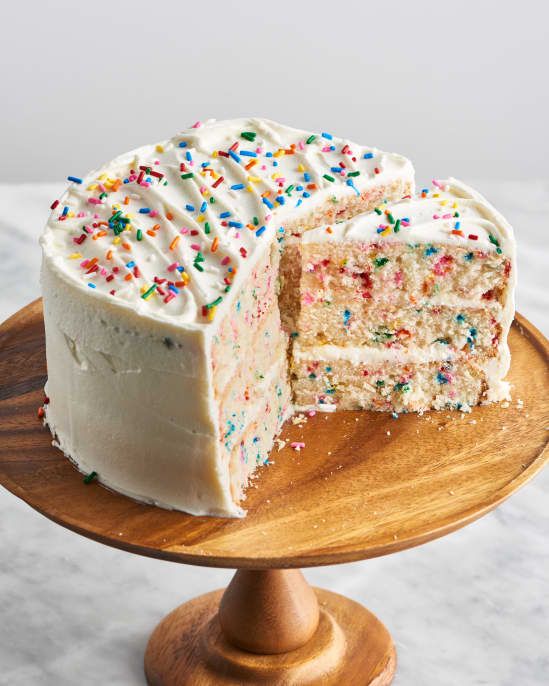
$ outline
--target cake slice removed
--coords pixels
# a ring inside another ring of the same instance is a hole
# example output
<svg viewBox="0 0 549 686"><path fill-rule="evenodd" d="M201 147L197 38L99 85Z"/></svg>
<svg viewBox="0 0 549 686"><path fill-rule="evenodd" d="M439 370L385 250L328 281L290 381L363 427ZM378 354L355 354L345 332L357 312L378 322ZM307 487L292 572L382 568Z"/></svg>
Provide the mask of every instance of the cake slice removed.
<svg viewBox="0 0 549 686"><path fill-rule="evenodd" d="M515 246L512 229L505 219L477 192L453 178L395 203L383 202L373 212L306 232L301 239L299 287L293 301L299 305L291 317L295 328L291 367L294 402L299 406L314 406L321 409L366 409L399 412L449 408L465 410L478 403L504 399L508 394L508 385L504 380L511 361L506 337L514 314Z"/></svg>

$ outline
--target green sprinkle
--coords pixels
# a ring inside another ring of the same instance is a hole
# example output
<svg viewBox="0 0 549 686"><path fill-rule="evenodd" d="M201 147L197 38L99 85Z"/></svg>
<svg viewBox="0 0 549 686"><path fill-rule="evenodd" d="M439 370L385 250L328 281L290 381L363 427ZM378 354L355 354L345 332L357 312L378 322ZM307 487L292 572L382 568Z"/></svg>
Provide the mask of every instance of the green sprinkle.
<svg viewBox="0 0 549 686"><path fill-rule="evenodd" d="M382 210L376 207L375 209L374 207L374 211L379 215L382 215Z"/></svg>
<svg viewBox="0 0 549 686"><path fill-rule="evenodd" d="M194 173L190 172L181 175L181 179L189 179L194 177Z"/></svg>
<svg viewBox="0 0 549 686"><path fill-rule="evenodd" d="M141 241L143 237L142 230L140 229L138 229L136 235L137 240L140 241Z"/></svg>
<svg viewBox="0 0 549 686"><path fill-rule="evenodd" d="M335 180L335 178L327 174L324 174L323 177L324 178L330 182L334 182Z"/></svg>
<svg viewBox="0 0 549 686"><path fill-rule="evenodd" d="M409 384L405 382L397 382L394 387L394 390L398 392L408 392L410 389Z"/></svg>
<svg viewBox="0 0 549 686"><path fill-rule="evenodd" d="M212 302L213 303L207 304L206 303L206 308L209 309L210 309L217 306L221 303L223 299L221 295Z"/></svg>
<svg viewBox="0 0 549 686"><path fill-rule="evenodd" d="M292 183L285 191L286 194L290 195L293 190L295 187L294 183L293 185Z"/></svg>
<svg viewBox="0 0 549 686"><path fill-rule="evenodd" d="M381 267L388 263L389 262L389 258L387 257L383 257L379 258L375 258L374 260L374 263L376 267Z"/></svg>
<svg viewBox="0 0 549 686"><path fill-rule="evenodd" d="M195 262L193 265L198 271L203 272L204 270L204 269L199 263Z"/></svg>
<svg viewBox="0 0 549 686"><path fill-rule="evenodd" d="M355 177L360 175L360 171L355 171L347 174L348 177Z"/></svg>
<svg viewBox="0 0 549 686"><path fill-rule="evenodd" d="M383 380L377 380L376 382L376 386L379 387L383 387L385 385L385 381Z"/></svg>
<svg viewBox="0 0 549 686"><path fill-rule="evenodd" d="M393 224L395 223L395 220L393 216L389 211L387 214L387 217L390 223Z"/></svg>
<svg viewBox="0 0 549 686"><path fill-rule="evenodd" d="M259 221L257 216L254 216L252 221L255 227L259 225Z"/></svg>
<svg viewBox="0 0 549 686"><path fill-rule="evenodd" d="M198 262L203 262L205 258L204 257L201 252L198 252L196 256L194 261L200 263Z"/></svg>
<svg viewBox="0 0 549 686"><path fill-rule="evenodd" d="M209 199L210 204L215 204L216 200L215 201L215 197L211 196Z"/></svg>
<svg viewBox="0 0 549 686"><path fill-rule="evenodd" d="M313 134L308 137L306 141L307 144L311 144L316 138L316 135Z"/></svg>
<svg viewBox="0 0 549 686"><path fill-rule="evenodd" d="M491 243L498 247L500 246L499 242L496 237L491 234L489 234L489 239Z"/></svg>
<svg viewBox="0 0 549 686"><path fill-rule="evenodd" d="M147 300L153 293L156 289L157 288L157 284L155 283L146 291L141 295L141 298Z"/></svg>
<svg viewBox="0 0 549 686"><path fill-rule="evenodd" d="M242 132L241 135L241 137L251 142L253 142L255 139L257 134L254 132Z"/></svg>
<svg viewBox="0 0 549 686"><path fill-rule="evenodd" d="M122 214L122 210L118 210L110 217L110 221L117 221Z"/></svg>
<svg viewBox="0 0 549 686"><path fill-rule="evenodd" d="M93 471L84 477L83 482L85 484L90 484L98 475L96 471Z"/></svg>
<svg viewBox="0 0 549 686"><path fill-rule="evenodd" d="M401 220L399 219L397 219L394 226L394 232L397 233L400 231L401 224Z"/></svg>
<svg viewBox="0 0 549 686"><path fill-rule="evenodd" d="M104 192L99 195L100 200L101 199L102 199L106 197L107 197L107 193Z"/></svg>
<svg viewBox="0 0 549 686"><path fill-rule="evenodd" d="M205 227L205 234L209 234L210 232L210 227L209 222L205 222L204 229Z"/></svg>

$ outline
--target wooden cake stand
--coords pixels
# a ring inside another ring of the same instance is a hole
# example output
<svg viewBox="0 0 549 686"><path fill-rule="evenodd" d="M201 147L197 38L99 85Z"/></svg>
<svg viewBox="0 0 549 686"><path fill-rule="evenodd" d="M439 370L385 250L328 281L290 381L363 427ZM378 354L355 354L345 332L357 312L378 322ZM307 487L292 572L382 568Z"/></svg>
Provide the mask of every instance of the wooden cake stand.
<svg viewBox="0 0 549 686"><path fill-rule="evenodd" d="M247 497L248 516L242 520L196 517L140 504L93 483L85 485L81 474L51 444L51 436L36 417L42 401L46 370L41 302L37 300L4 323L0 330L0 480L5 487L51 520L102 543L135 553L182 563L239 569L226 590L205 594L175 609L154 630L145 653L145 673L151 685L298 684L386 685L392 681L397 661L391 635L379 620L361 605L329 591L311 588L297 568L348 562L396 552L447 534L483 516L533 477L545 463L546 429L548 421L548 343L531 324L518 315L511 332L513 400L507 408L497 405L475 408L470 415L445 411L401 416L365 412L319 413L303 422L287 422L282 438L306 443L301 453L287 447L271 455L272 465L261 470Z"/></svg>

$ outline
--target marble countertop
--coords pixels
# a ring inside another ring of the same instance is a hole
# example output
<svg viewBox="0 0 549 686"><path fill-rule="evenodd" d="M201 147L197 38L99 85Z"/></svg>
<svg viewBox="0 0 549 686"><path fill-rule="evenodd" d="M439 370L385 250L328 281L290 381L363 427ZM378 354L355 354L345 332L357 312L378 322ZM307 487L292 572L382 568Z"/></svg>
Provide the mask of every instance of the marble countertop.
<svg viewBox="0 0 549 686"><path fill-rule="evenodd" d="M308 581L362 602L387 625L397 645L399 665L395 686L547 686L549 675L549 468L495 511L462 530L421 547L386 557L357 563L306 570ZM141 666L147 638L158 621L175 606L195 596L226 584L232 572L186 566L144 558L100 545L53 524L3 489L0 494L0 684L8 686L126 686L146 684ZM549 251L549 181L532 182L468 180L489 198L514 224L519 248L519 284L516 307L548 335L549 320L545 282ZM1 276L0 319L5 318L39 295L38 276L40 252L36 241L61 184L31 184L18 186L0 185L0 272Z"/></svg>

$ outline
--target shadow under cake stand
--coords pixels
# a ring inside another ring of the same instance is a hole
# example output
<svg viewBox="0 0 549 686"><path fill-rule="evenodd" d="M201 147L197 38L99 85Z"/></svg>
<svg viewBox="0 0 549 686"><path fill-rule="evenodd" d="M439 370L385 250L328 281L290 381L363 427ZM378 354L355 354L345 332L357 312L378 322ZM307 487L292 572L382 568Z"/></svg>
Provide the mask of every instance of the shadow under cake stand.
<svg viewBox="0 0 549 686"><path fill-rule="evenodd" d="M298 568L348 562L393 553L448 534L489 512L539 471L547 459L545 426L548 420L548 343L538 330L518 314L510 333L513 399L508 408L496 405L475 408L470 415L443 411L392 418L390 414L362 412L318 413L303 423L286 423L282 439L306 443L301 453L288 448L271 453L272 466L262 469L247 493L248 516L242 520L196 517L141 504L93 483L87 485L72 464L51 443L50 434L37 419L37 409L42 403L46 369L41 300L37 300L6 321L0 329L0 481L6 488L53 521L99 542L138 554L187 564L238 569L227 590L205 594L175 609L154 629L145 654L145 672L150 685L299 684L353 684L383 686L392 682L396 666L395 646L385 626L364 607L338 594L309 587Z"/></svg>

